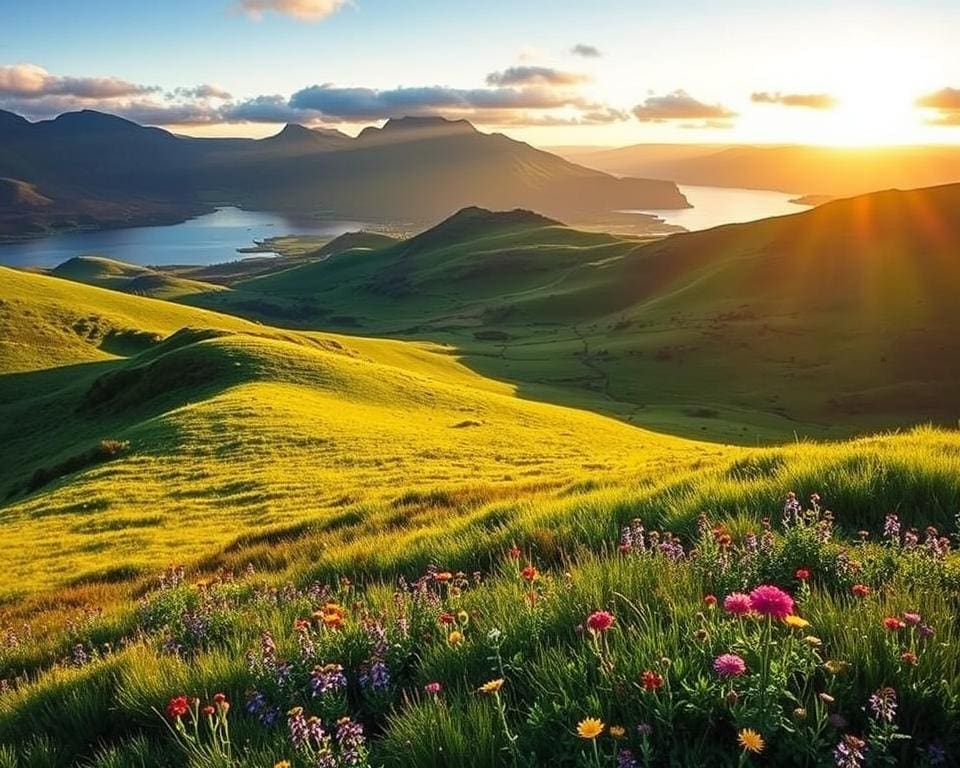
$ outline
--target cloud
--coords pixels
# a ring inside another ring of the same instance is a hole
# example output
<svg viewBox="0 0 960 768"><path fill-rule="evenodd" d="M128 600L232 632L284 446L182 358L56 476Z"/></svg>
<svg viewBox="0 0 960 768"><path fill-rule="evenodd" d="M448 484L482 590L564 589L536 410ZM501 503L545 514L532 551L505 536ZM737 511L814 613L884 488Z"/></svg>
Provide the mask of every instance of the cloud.
<svg viewBox="0 0 960 768"><path fill-rule="evenodd" d="M281 95L264 95L233 104L226 105L220 112L224 122L281 123L310 122L314 120L316 116L310 111L301 110L291 106L288 99Z"/></svg>
<svg viewBox="0 0 960 768"><path fill-rule="evenodd" d="M601 52L596 46L581 43L573 46L569 51L574 55L586 58L598 58L602 56Z"/></svg>
<svg viewBox="0 0 960 768"><path fill-rule="evenodd" d="M255 19L259 20L267 13L273 13L289 16L300 20L311 21L318 21L326 18L350 4L351 0L237 0L235 7Z"/></svg>
<svg viewBox="0 0 960 768"><path fill-rule="evenodd" d="M774 104L790 107L798 107L822 110L831 109L837 105L837 99L830 94L824 93L793 94L777 92L754 92L751 96L751 101L755 103Z"/></svg>
<svg viewBox="0 0 960 768"><path fill-rule="evenodd" d="M33 64L18 64L9 66L0 66L0 97L8 97L24 99L39 99L50 96L68 96L83 99L107 99L142 95L159 91L158 87L139 85L114 77L62 77L52 75L43 68Z"/></svg>
<svg viewBox="0 0 960 768"><path fill-rule="evenodd" d="M538 66L513 66L501 71L490 73L486 78L487 85L497 86L525 86L532 85L555 86L574 86L589 82L591 78L587 75L563 71L548 67Z"/></svg>
<svg viewBox="0 0 960 768"><path fill-rule="evenodd" d="M176 88L170 95L184 98L205 99L215 99L228 100L232 99L232 95L224 89L214 84L202 84L192 88Z"/></svg>
<svg viewBox="0 0 960 768"><path fill-rule="evenodd" d="M446 112L462 112L508 110L546 110L570 107L592 112L599 106L575 94L544 87L459 89L442 86L404 87L389 90L380 90L358 87L338 87L330 84L312 86L295 93L290 100L290 106L299 110L310 110L331 119L356 122L412 115L437 115Z"/></svg>
<svg viewBox="0 0 960 768"><path fill-rule="evenodd" d="M915 102L916 106L923 109L936 110L937 114L926 121L931 126L960 126L960 89L946 87L938 91L921 96Z"/></svg>
<svg viewBox="0 0 960 768"><path fill-rule="evenodd" d="M719 104L708 104L695 99L683 90L677 90L662 96L650 96L641 104L634 107L633 114L640 122L663 122L673 120L724 120L737 117L737 113Z"/></svg>

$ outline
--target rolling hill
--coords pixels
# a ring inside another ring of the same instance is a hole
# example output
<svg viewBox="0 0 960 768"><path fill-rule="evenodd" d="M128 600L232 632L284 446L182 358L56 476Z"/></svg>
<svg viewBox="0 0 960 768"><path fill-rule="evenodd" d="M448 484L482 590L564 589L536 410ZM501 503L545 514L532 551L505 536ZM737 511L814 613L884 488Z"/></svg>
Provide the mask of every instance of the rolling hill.
<svg viewBox="0 0 960 768"><path fill-rule="evenodd" d="M114 116L86 110L35 123L5 112L0 120L0 175L34 187L51 202L43 207L0 211L0 235L23 236L71 226L118 226L176 221L211 210L211 205L229 203L246 207L338 218L399 222L435 220L467 205L507 208L521 206L580 221L623 208L681 208L689 206L672 182L615 177L577 165L499 134L485 135L465 121L449 121L439 118L401 118L388 121L382 128L368 128L354 139L335 131L318 131L291 124L269 139L193 139L142 126Z"/></svg>
<svg viewBox="0 0 960 768"><path fill-rule="evenodd" d="M653 243L571 229L535 214L467 209L417 237L373 252L341 255L236 283L232 292L193 295L188 302L269 321L271 312L298 326L340 327L351 332L437 340L456 345L470 365L485 374L512 381L533 397L585 405L654 427L689 434L704 433L727 440L779 437L788 434L833 435L926 421L955 423L958 413L949 395L960 379L958 337L952 298L960 288L956 256L960 233L960 185L909 191L891 191L830 203L806 213L667 238Z"/></svg>
<svg viewBox="0 0 960 768"><path fill-rule="evenodd" d="M939 185L960 181L960 151L950 146L916 146L863 148L800 146L640 145L584 152L569 148L559 153L575 162L613 174L668 179L683 184L777 190L809 195L852 196L893 188L906 189Z"/></svg>

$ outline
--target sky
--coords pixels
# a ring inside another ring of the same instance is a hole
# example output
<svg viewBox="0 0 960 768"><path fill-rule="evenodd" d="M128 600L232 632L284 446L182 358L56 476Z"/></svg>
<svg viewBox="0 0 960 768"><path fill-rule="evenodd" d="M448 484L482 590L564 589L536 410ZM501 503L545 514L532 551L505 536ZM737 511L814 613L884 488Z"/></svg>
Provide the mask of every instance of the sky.
<svg viewBox="0 0 960 768"><path fill-rule="evenodd" d="M437 115L469 119L484 130L496 130L541 146L655 143L805 143L851 145L960 142L960 65L955 33L960 27L960 3L955 0L790 1L772 0L590 0L445 0L156 0L148 4L126 0L0 0L0 107L36 120L83 108L97 109L190 135L266 136L289 122L337 128L353 134L365 126L403 115Z"/></svg>

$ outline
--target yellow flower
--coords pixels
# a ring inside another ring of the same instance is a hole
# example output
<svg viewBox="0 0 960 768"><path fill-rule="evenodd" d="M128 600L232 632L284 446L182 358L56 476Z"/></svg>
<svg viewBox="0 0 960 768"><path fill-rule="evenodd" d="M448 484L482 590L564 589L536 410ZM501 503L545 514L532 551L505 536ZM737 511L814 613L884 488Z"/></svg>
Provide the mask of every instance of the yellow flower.
<svg viewBox="0 0 960 768"><path fill-rule="evenodd" d="M765 743L763 737L757 732L748 728L744 728L738 732L738 743L745 751L757 754L761 753L765 747Z"/></svg>
<svg viewBox="0 0 960 768"><path fill-rule="evenodd" d="M291 768L291 765L289 761L284 760L275 764L274 768Z"/></svg>
<svg viewBox="0 0 960 768"><path fill-rule="evenodd" d="M810 646L814 648L818 648L822 646L822 640L816 636L808 635L803 638L803 642Z"/></svg>
<svg viewBox="0 0 960 768"><path fill-rule="evenodd" d="M591 740L599 736L603 731L605 727L604 723L599 718L587 718L578 723L577 733L580 738Z"/></svg>
<svg viewBox="0 0 960 768"><path fill-rule="evenodd" d="M618 739L622 738L626 732L624 727L619 725L612 725L609 729L609 733L613 738Z"/></svg>
<svg viewBox="0 0 960 768"><path fill-rule="evenodd" d="M811 624L807 620L795 615L789 615L784 618L784 622L789 628L802 629L807 627Z"/></svg>
<svg viewBox="0 0 960 768"><path fill-rule="evenodd" d="M848 662L839 660L829 660L824 663L824 667L832 674L837 675L847 670L850 666Z"/></svg>
<svg viewBox="0 0 960 768"><path fill-rule="evenodd" d="M504 683L504 679L498 679L492 680L479 687L479 692L486 694L491 694L499 692Z"/></svg>
<svg viewBox="0 0 960 768"><path fill-rule="evenodd" d="M452 645L457 646L462 644L464 639L463 634L459 631L455 630L450 632L448 636L448 642Z"/></svg>

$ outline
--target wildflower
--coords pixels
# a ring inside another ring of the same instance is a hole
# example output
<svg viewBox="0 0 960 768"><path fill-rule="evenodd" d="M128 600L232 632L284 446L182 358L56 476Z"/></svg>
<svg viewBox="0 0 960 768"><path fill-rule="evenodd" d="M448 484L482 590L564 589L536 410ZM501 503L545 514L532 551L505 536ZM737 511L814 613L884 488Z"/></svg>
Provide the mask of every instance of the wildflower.
<svg viewBox="0 0 960 768"><path fill-rule="evenodd" d="M792 614L784 617L784 622L788 627L798 629L803 629L810 626L810 622L798 616Z"/></svg>
<svg viewBox="0 0 960 768"><path fill-rule="evenodd" d="M886 629L890 631L898 631L905 628L906 624L900 619L896 617L887 617L883 619L883 624Z"/></svg>
<svg viewBox="0 0 960 768"><path fill-rule="evenodd" d="M611 725L608 730L610 736L616 739L619 739L624 737L626 733L626 729L622 726L618 725Z"/></svg>
<svg viewBox="0 0 960 768"><path fill-rule="evenodd" d="M908 625L912 626L916 626L920 624L922 620L920 614L916 613L907 612L902 614L903 621Z"/></svg>
<svg viewBox="0 0 960 768"><path fill-rule="evenodd" d="M883 536L891 543L899 543L899 540L901 528L899 519L897 515L891 513L886 515L883 532Z"/></svg>
<svg viewBox="0 0 960 768"><path fill-rule="evenodd" d="M869 587L863 584L858 584L853 585L851 589L853 595L859 598L863 598L869 595L871 591Z"/></svg>
<svg viewBox="0 0 960 768"><path fill-rule="evenodd" d="M515 560L519 559L521 555L521 551L519 547L514 544L508 551L508 554L510 558Z"/></svg>
<svg viewBox="0 0 960 768"><path fill-rule="evenodd" d="M637 732L642 738L646 738L652 735L653 731L653 727L648 723L642 723L637 726Z"/></svg>
<svg viewBox="0 0 960 768"><path fill-rule="evenodd" d="M707 606L711 608L715 607L717 603L717 599L714 595L709 594L704 597L704 602Z"/></svg>
<svg viewBox="0 0 960 768"><path fill-rule="evenodd" d="M636 759L632 751L628 749L621 749L617 752L616 759L616 768L637 768L638 764Z"/></svg>
<svg viewBox="0 0 960 768"><path fill-rule="evenodd" d="M933 628L926 624L921 624L918 629L919 636L923 639L928 639L933 636L935 632Z"/></svg>
<svg viewBox="0 0 960 768"><path fill-rule="evenodd" d="M901 660L905 664L909 666L915 666L918 660L916 654L910 651L906 651L901 654Z"/></svg>
<svg viewBox="0 0 960 768"><path fill-rule="evenodd" d="M869 704L874 716L878 719L888 723L892 723L895 717L897 705L897 695L895 689L888 687L884 687L877 690L869 699Z"/></svg>
<svg viewBox="0 0 960 768"><path fill-rule="evenodd" d="M662 675L652 670L645 670L641 676L641 682L644 690L652 692L658 690L664 686L664 679Z"/></svg>
<svg viewBox="0 0 960 768"><path fill-rule="evenodd" d="M735 707L739 701L739 695L736 691L732 689L728 690L724 697L725 702L731 709Z"/></svg>
<svg viewBox="0 0 960 768"><path fill-rule="evenodd" d="M596 611L588 616L586 623L588 628L593 632L598 633L605 632L612 628L615 622L615 617L610 613L606 611Z"/></svg>
<svg viewBox="0 0 960 768"><path fill-rule="evenodd" d="M825 692L818 693L818 698L823 702L829 705L835 702L835 698L830 694Z"/></svg>
<svg viewBox="0 0 960 768"><path fill-rule="evenodd" d="M440 682L433 681L429 683L424 686L424 691L428 694L433 695L437 695L442 691L442 686Z"/></svg>
<svg viewBox="0 0 960 768"><path fill-rule="evenodd" d="M288 761L284 760L279 762L274 765L274 768L291 768L291 763Z"/></svg>
<svg viewBox="0 0 960 768"><path fill-rule="evenodd" d="M457 615L457 621L462 625L466 625L469 621L469 613L464 610L460 610Z"/></svg>
<svg viewBox="0 0 960 768"><path fill-rule="evenodd" d="M450 572L443 571L445 572L438 572L434 574L435 581L440 582L448 582L453 579L453 574Z"/></svg>
<svg viewBox="0 0 960 768"><path fill-rule="evenodd" d="M778 619L782 619L793 612L794 600L785 592L774 585L762 585L750 592L750 603L752 610L762 615Z"/></svg>
<svg viewBox="0 0 960 768"><path fill-rule="evenodd" d="M850 734L845 734L834 750L834 760L837 768L860 768L863 762L866 744L863 740Z"/></svg>
<svg viewBox="0 0 960 768"><path fill-rule="evenodd" d="M811 574L809 570L805 568L799 568L795 573L795 578L800 581L805 581L809 580Z"/></svg>
<svg viewBox="0 0 960 768"><path fill-rule="evenodd" d="M382 658L373 658L369 666L364 668L359 677L360 686L376 691L386 690L390 684L391 677L388 665Z"/></svg>
<svg viewBox="0 0 960 768"><path fill-rule="evenodd" d="M798 721L802 721L806 719L807 715L807 710L802 707L798 707L793 710L793 715L794 719Z"/></svg>
<svg viewBox="0 0 960 768"><path fill-rule="evenodd" d="M749 596L743 593L736 592L727 596L724 600L724 608L729 614L736 615L743 615L747 614L752 610Z"/></svg>
<svg viewBox="0 0 960 768"><path fill-rule="evenodd" d="M171 698L166 707L166 712L171 719L177 720L187 715L190 707L189 699L185 696L182 695Z"/></svg>
<svg viewBox="0 0 960 768"><path fill-rule="evenodd" d="M820 648L823 644L820 638L812 635L808 635L803 638L803 642L809 646L813 648Z"/></svg>
<svg viewBox="0 0 960 768"><path fill-rule="evenodd" d="M492 680L482 685L478 690L480 693L489 694L494 694L500 691L504 683L504 679L501 678Z"/></svg>
<svg viewBox="0 0 960 768"><path fill-rule="evenodd" d="M765 749L765 742L763 738L759 733L752 729L744 728L739 731L737 741L744 751L759 754Z"/></svg>
<svg viewBox="0 0 960 768"><path fill-rule="evenodd" d="M742 657L737 654L721 654L714 662L714 670L722 677L737 677L743 675L747 670L746 665Z"/></svg>
<svg viewBox="0 0 960 768"><path fill-rule="evenodd" d="M604 730L605 726L599 718L586 718L578 723L577 728L577 733L580 738L588 740L592 740L598 737Z"/></svg>
<svg viewBox="0 0 960 768"><path fill-rule="evenodd" d="M449 644L453 646L458 646L462 644L464 640L464 636L459 630L455 630L450 632L447 639Z"/></svg>
<svg viewBox="0 0 960 768"><path fill-rule="evenodd" d="M846 671L850 666L848 662L839 660L829 660L824 663L824 667L832 674L836 675Z"/></svg>
<svg viewBox="0 0 960 768"><path fill-rule="evenodd" d="M947 758L947 754L943 747L937 744L932 744L928 746L926 753L927 759L931 766L938 766L946 764Z"/></svg>
<svg viewBox="0 0 960 768"><path fill-rule="evenodd" d="M216 709L212 705L208 705L202 708L202 713L204 716L211 717L216 713Z"/></svg>
<svg viewBox="0 0 960 768"><path fill-rule="evenodd" d="M339 691L346 687L347 683L343 668L340 664L331 663L323 666L317 666L312 670L309 681L309 685L313 697L321 696L325 694Z"/></svg>
<svg viewBox="0 0 960 768"><path fill-rule="evenodd" d="M537 578L538 574L537 568L532 565L528 565L521 570L521 575L523 579L529 582L533 581Z"/></svg>

